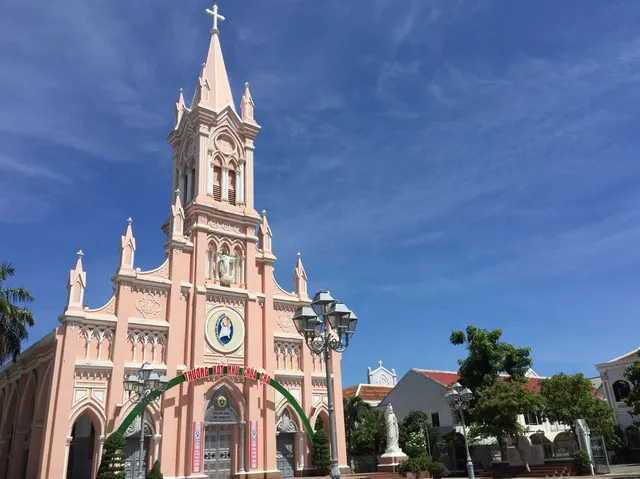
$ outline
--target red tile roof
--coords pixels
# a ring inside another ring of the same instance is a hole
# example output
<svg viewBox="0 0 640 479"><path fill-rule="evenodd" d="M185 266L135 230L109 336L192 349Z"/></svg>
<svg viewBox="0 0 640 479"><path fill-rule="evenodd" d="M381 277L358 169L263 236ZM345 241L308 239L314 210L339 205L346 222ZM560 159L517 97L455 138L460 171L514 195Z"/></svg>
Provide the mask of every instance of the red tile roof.
<svg viewBox="0 0 640 479"><path fill-rule="evenodd" d="M457 372L419 369L415 369L413 370L424 375L443 385L443 386L448 387L459 380L459 376ZM527 388L535 393L540 391L540 382L542 378L528 378ZM505 374L501 374L500 377L502 380L506 380L510 377ZM592 388L592 395L597 395L597 388Z"/></svg>
<svg viewBox="0 0 640 479"><path fill-rule="evenodd" d="M344 388L343 389L343 398L349 399L355 396L358 388L358 386L349 386Z"/></svg>
<svg viewBox="0 0 640 479"><path fill-rule="evenodd" d="M360 385L343 388L343 397L348 399L355 396L359 396L363 401L382 401L393 388L392 386L375 385L365 384L360 384Z"/></svg>
<svg viewBox="0 0 640 479"><path fill-rule="evenodd" d="M459 376L457 372L449 371L443 371L419 369L415 369L415 371L420 373L447 387L448 387L459 380ZM537 393L540 389L540 378L528 378L527 388ZM510 376L503 374L499 376L503 380L507 380Z"/></svg>

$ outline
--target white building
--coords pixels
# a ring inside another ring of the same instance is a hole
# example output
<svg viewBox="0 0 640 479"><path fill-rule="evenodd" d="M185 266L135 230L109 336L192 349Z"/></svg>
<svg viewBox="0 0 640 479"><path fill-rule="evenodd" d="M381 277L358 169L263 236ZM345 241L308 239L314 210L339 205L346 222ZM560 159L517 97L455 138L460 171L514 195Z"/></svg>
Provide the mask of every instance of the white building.
<svg viewBox="0 0 640 479"><path fill-rule="evenodd" d="M397 384L397 377L395 369L389 370L384 368L381 360L378 362L379 366L374 371L368 366L367 377L367 383L363 383L343 388L343 398L349 399L355 396L359 397L365 402L375 408Z"/></svg>
<svg viewBox="0 0 640 479"><path fill-rule="evenodd" d="M410 369L381 402L378 407L382 408L391 403L399 422L411 411L422 411L426 413L432 425L438 428L441 436L454 431L462 433L461 425L455 424L452 412L447 403L445 395L451 385L459 380L458 372L421 369ZM568 457L572 452L573 439L568 427L557 423L550 423L534 414L519 415L519 422L527 428L527 455L530 464L544 463L544 459ZM499 453L499 449L491 446L492 440L477 442L473 461L480 467L487 468ZM528 386L531 390L538 391L540 378L532 369L526 374L529 379ZM522 463L516 450L510 447L508 461L514 466ZM459 457L455 468L459 469Z"/></svg>
<svg viewBox="0 0 640 479"><path fill-rule="evenodd" d="M630 413L632 409L624 403L624 398L630 393L631 385L625 380L624 375L626 369L631 365L640 360L638 356L638 349L604 363L598 364L595 366L600 375L605 396L607 401L614 411L614 420L627 434L629 441L629 447L640 454L640 436L634 428L628 429L633 423L633 418Z"/></svg>

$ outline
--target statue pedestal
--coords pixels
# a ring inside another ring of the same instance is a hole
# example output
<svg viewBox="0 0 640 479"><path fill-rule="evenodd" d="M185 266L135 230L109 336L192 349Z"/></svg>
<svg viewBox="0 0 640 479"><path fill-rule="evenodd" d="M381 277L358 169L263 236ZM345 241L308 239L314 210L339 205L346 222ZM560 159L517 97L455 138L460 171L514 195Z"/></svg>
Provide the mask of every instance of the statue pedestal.
<svg viewBox="0 0 640 479"><path fill-rule="evenodd" d="M408 456L401 451L403 450L398 450L396 451L386 452L380 457L380 461L377 467L378 472L398 472L398 467L401 462L408 459Z"/></svg>

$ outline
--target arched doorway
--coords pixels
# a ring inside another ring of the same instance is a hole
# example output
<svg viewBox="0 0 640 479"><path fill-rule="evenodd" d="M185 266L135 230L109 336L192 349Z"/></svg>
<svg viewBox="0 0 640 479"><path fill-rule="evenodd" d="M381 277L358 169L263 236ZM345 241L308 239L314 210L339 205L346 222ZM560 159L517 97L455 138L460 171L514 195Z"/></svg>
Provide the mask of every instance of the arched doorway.
<svg viewBox="0 0 640 479"><path fill-rule="evenodd" d="M125 453L125 475L126 479L133 479L137 478L141 465L145 472L144 477L149 468L149 451L150 439L153 435L153 428L151 424L145 420L144 427L144 440L143 444L142 459L140 453L140 429L141 419L139 415L127 429L124 435L126 440Z"/></svg>
<svg viewBox="0 0 640 479"><path fill-rule="evenodd" d="M276 425L276 464L282 478L293 477L295 473L295 447L296 435L298 429L291 416L291 413L287 407L281 414Z"/></svg>
<svg viewBox="0 0 640 479"><path fill-rule="evenodd" d="M93 422L87 413L82 413L76 420L73 425L71 435L72 438L69 446L69 450L66 479L84 479L92 476L94 459L95 454L96 434L95 428Z"/></svg>
<svg viewBox="0 0 640 479"><path fill-rule="evenodd" d="M203 457L204 473L211 479L227 479L232 475L233 433L234 424L238 424L238 415L232 405L230 394L224 387L220 387L210 400L204 415L205 428ZM244 447L243 435L241 435L240 448Z"/></svg>

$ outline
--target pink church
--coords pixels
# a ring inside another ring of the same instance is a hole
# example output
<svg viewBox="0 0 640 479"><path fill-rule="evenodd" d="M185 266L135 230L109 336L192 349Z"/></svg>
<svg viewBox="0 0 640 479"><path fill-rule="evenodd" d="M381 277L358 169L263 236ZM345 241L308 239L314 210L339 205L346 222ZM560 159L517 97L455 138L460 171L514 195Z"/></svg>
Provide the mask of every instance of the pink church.
<svg viewBox="0 0 640 479"><path fill-rule="evenodd" d="M261 128L254 118L254 103L247 83L236 112L220 44L217 8L213 9L214 22L207 56L200 73L191 105L187 107L181 90L175 108L175 126L167 138L173 148L173 178L168 218L162 228L166 235L165 256L154 270L142 271L135 266L136 243L130 218L120 242L120 264L113 280L113 294L101 308L85 308L83 299L88 277L83 268L82 251L69 275L67 306L56 329L23 352L16 363L7 365L0 373L0 479L84 479L96 476L106 437L116 430L135 405L122 384L126 375L136 374L145 362L170 379L194 368L222 365L251 367L280 382L298 402L313 426L320 421L329 429L324 360L312 355L291 321L296 307L309 303L306 274L299 255L293 277L293 293L285 290L275 282L272 234L264 210L260 216L254 207L254 141ZM169 390L146 408L144 425L135 420L126 431L126 469L128 479L138 467L141 431L144 438L143 462L147 468L157 459L165 478L287 477L308 475L311 465L311 445L299 416L280 392L258 381L226 375L187 381ZM335 405L339 464L347 471L342 401ZM341 396L341 356L334 352L331 372L339 400Z"/></svg>

